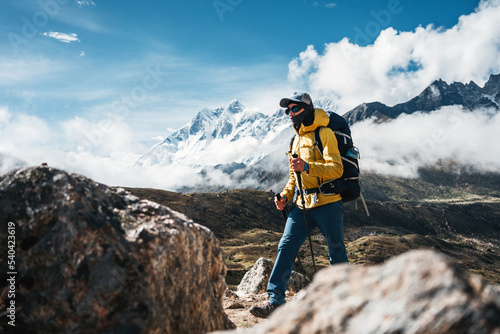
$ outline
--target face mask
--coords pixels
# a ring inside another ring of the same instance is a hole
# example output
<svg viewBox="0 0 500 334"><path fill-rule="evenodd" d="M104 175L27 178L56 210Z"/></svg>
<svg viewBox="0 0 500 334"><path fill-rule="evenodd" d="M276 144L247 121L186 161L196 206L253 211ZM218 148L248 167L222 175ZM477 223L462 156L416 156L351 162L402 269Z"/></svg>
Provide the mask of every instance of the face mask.
<svg viewBox="0 0 500 334"><path fill-rule="evenodd" d="M296 115L291 118L292 122L293 125L297 127L298 126L299 128L302 123L306 126L312 125L314 121L314 113L312 108L308 108L301 112L300 114Z"/></svg>
<svg viewBox="0 0 500 334"><path fill-rule="evenodd" d="M307 112L305 110L299 114L294 116L291 118L293 126L294 125L299 125L303 122L306 117Z"/></svg>

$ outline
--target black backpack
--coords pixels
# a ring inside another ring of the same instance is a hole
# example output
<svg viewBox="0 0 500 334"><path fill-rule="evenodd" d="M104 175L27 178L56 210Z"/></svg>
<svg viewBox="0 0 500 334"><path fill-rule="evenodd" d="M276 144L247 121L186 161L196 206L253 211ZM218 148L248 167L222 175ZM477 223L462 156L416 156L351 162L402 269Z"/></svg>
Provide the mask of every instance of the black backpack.
<svg viewBox="0 0 500 334"><path fill-rule="evenodd" d="M330 194L337 193L341 195L343 202L348 202L356 199L360 196L361 188L359 180L359 165L358 163L359 153L358 149L354 146L349 126L346 120L341 116L333 112L327 112L330 119L328 126L335 134L338 144L338 148L342 159L344 172L342 176L338 179L328 181L322 184L317 188L310 190L316 192L318 191L325 194ZM314 146L318 148L319 152L323 155L323 146L320 137L320 132L323 127L320 127L315 130L314 136L315 140ZM291 150L295 135L290 142L290 148ZM308 193L308 189L305 189L306 193Z"/></svg>
<svg viewBox="0 0 500 334"><path fill-rule="evenodd" d="M341 116L333 112L327 112L330 119L328 126L334 133L336 137L340 154L343 164L343 175L337 180L338 188L337 193L341 194L343 202L348 202L356 199L360 196L361 188L359 180L359 166L358 162L359 156L359 151L353 144L350 128L346 120ZM315 130L315 144L323 156L323 146L320 137L321 126Z"/></svg>

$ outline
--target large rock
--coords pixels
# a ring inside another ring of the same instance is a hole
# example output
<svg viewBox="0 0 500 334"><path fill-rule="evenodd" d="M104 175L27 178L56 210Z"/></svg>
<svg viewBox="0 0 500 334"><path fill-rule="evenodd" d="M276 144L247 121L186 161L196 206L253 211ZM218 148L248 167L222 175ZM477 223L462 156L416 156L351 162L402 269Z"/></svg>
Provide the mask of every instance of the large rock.
<svg viewBox="0 0 500 334"><path fill-rule="evenodd" d="M222 308L221 299L226 288L224 279L226 271L219 243L210 230L188 220L182 215L158 204L131 196L123 190L110 188L83 177L50 168L39 167L21 169L0 177L0 285L6 286L6 273L12 271L7 266L7 222L15 222L16 252L15 256L16 286L16 330L21 332L72 333L200 333L219 329L234 328ZM1 295L0 304L11 303L6 295ZM4 315L0 326L7 327Z"/></svg>
<svg viewBox="0 0 500 334"><path fill-rule="evenodd" d="M369 267L363 266L339 265L321 270L308 288L297 295L296 299L276 311L268 321L250 329L247 333L354 333L468 333L475 334L500 333L500 287L486 284L483 280L460 269L441 254L428 250L419 250L406 253L390 260L381 265Z"/></svg>
<svg viewBox="0 0 500 334"><path fill-rule="evenodd" d="M237 293L253 295L266 292L268 283L274 264L271 260L261 257L256 262L252 268L244 276L237 289ZM288 287L288 290L292 292L297 292L303 288L309 283L305 276L292 270L292 272Z"/></svg>

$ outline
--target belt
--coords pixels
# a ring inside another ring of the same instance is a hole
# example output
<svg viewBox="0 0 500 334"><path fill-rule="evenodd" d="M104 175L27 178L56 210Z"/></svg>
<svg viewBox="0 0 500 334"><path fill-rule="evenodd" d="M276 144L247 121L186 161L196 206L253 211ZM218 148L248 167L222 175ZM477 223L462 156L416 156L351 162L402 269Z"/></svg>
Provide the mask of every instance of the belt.
<svg viewBox="0 0 500 334"><path fill-rule="evenodd" d="M319 187L315 187L317 188L303 189L303 190L306 195L312 194L314 193L318 193L320 192L320 188Z"/></svg>
<svg viewBox="0 0 500 334"><path fill-rule="evenodd" d="M333 194L337 194L341 192L341 186L339 178L334 180L330 180L321 184L319 187L304 189L303 190L306 195L319 193L327 195Z"/></svg>

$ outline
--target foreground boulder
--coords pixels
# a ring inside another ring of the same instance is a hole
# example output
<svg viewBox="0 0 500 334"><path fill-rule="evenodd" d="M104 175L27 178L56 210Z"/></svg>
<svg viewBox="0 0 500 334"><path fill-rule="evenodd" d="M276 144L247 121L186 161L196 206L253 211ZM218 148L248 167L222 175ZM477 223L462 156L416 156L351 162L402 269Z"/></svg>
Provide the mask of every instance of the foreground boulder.
<svg viewBox="0 0 500 334"><path fill-rule="evenodd" d="M280 308L265 322L249 330L248 333L369 333L468 333L475 334L500 333L500 288L486 283L478 277L463 271L441 254L428 250L417 250L394 258L381 265L369 267L348 265L340 265L321 270L307 289L299 293L295 300Z"/></svg>
<svg viewBox="0 0 500 334"><path fill-rule="evenodd" d="M200 333L234 327L223 311L221 299L226 289L224 279L226 272L219 243L210 230L187 220L184 216L158 204L131 196L123 190L110 188L83 177L50 168L23 168L0 177L0 278L1 290L5 289L7 268L7 225L11 222L15 223L16 251L15 257L16 285L16 330L23 332L72 333ZM0 304L6 305L11 302L6 295L1 295ZM3 315L0 326L8 327Z"/></svg>
<svg viewBox="0 0 500 334"><path fill-rule="evenodd" d="M268 283L274 264L271 260L262 257L257 260L252 269L245 273L245 274L237 289L237 293L242 294L254 295L266 292ZM309 283L305 276L294 271L292 273L288 286L288 290L292 292L297 292L303 288Z"/></svg>

